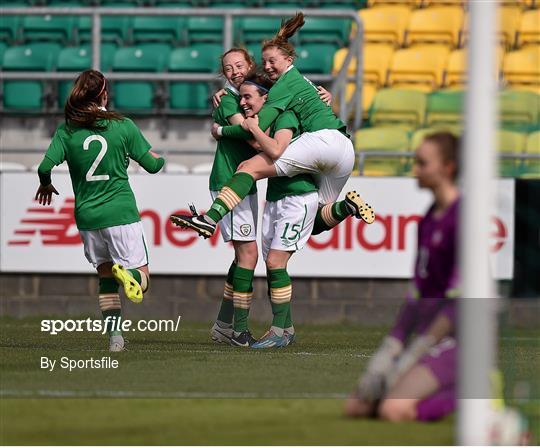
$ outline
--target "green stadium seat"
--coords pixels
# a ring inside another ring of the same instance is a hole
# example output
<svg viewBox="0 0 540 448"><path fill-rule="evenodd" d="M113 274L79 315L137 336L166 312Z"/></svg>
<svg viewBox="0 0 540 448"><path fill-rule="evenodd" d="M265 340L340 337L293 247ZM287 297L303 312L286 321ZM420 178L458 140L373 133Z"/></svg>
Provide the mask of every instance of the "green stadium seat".
<svg viewBox="0 0 540 448"><path fill-rule="evenodd" d="M0 15L0 40L6 42L15 43L19 36L19 31L22 21L23 16L4 15ZM27 7L28 4L24 2L8 2L2 1L2 7L9 8L15 8Z"/></svg>
<svg viewBox="0 0 540 448"><path fill-rule="evenodd" d="M527 134L505 130L500 130L497 132L498 148L499 154L522 154L524 153L527 141ZM507 177L516 177L520 175L522 162L520 159L504 158L499 158L499 175Z"/></svg>
<svg viewBox="0 0 540 448"><path fill-rule="evenodd" d="M347 44L352 22L348 19L338 18L331 18L311 17L307 16L304 25L299 32L299 40L301 44L316 42L332 44L340 46L344 46Z"/></svg>
<svg viewBox="0 0 540 448"><path fill-rule="evenodd" d="M156 0L155 5L156 7L175 8L190 8L194 5L188 0Z"/></svg>
<svg viewBox="0 0 540 448"><path fill-rule="evenodd" d="M3 63L3 70L10 71L50 71L54 68L60 48L59 45L51 43L36 43L13 47L8 48L4 54ZM4 81L3 90L3 104L5 109L21 111L28 111L32 112L42 110L43 106L44 92L44 86L42 81L26 80L19 81Z"/></svg>
<svg viewBox="0 0 540 448"><path fill-rule="evenodd" d="M101 42L113 42L121 46L129 40L129 30L133 21L133 17L129 16L111 16L103 15L101 22ZM91 16L81 16L79 19L77 29L77 41L80 43L84 43L91 42L92 36L92 20ZM133 5L126 3L111 2L103 5L104 7L125 8L133 7Z"/></svg>
<svg viewBox="0 0 540 448"><path fill-rule="evenodd" d="M207 17L188 17L187 22L188 39L189 43L202 42L213 42L218 43L223 41L223 31L224 21L222 17L214 16L209 16Z"/></svg>
<svg viewBox="0 0 540 448"><path fill-rule="evenodd" d="M176 111L186 113L194 113L202 115L206 115L210 110L210 88L207 83L199 82L192 83L188 82L173 82L170 86L170 108Z"/></svg>
<svg viewBox="0 0 540 448"><path fill-rule="evenodd" d="M187 18L179 16L137 16L133 18L133 23L131 31L131 41L137 44L139 43L152 41L157 42L165 42L174 45L180 43L185 43L187 37L184 32L185 31Z"/></svg>
<svg viewBox="0 0 540 448"><path fill-rule="evenodd" d="M7 43L3 41L0 41L0 67L4 66L3 65L3 57L5 52L8 47Z"/></svg>
<svg viewBox="0 0 540 448"><path fill-rule="evenodd" d="M415 129L420 127L424 124L427 101L426 94L420 91L397 89L381 89L375 94L369 115L369 119L372 126L389 126L394 125L409 130Z"/></svg>
<svg viewBox="0 0 540 448"><path fill-rule="evenodd" d="M499 94L499 102L500 120L501 124L505 129L517 131L526 132L540 128L540 95L536 93L519 90L513 90L509 89L504 91Z"/></svg>
<svg viewBox="0 0 540 448"><path fill-rule="evenodd" d="M219 68L222 49L221 45L211 44L196 44L189 47L177 48L171 51L168 68L170 72L216 72Z"/></svg>
<svg viewBox="0 0 540 448"><path fill-rule="evenodd" d="M297 57L294 63L297 68L303 73L311 73L330 74L332 71L332 67L334 55L337 49L334 45L328 44L307 44L305 45L296 47L296 51Z"/></svg>
<svg viewBox="0 0 540 448"><path fill-rule="evenodd" d="M536 178L540 178L540 159L532 159L530 160L525 160L522 166L521 177ZM525 152L528 154L539 156L540 154L540 132L539 130L528 135Z"/></svg>
<svg viewBox="0 0 540 448"><path fill-rule="evenodd" d="M147 44L139 46L120 48L116 51L113 62L112 71L160 72L164 70L169 59L170 50L170 46L163 44ZM154 109L154 99L156 95L155 86L153 82L145 81L118 81L114 83L113 96L114 105L118 109L120 109L144 112L148 112Z"/></svg>
<svg viewBox="0 0 540 448"><path fill-rule="evenodd" d="M25 42L33 42L52 41L64 44L72 40L75 18L71 16L49 15L42 15L38 16L27 16L22 19L22 35Z"/></svg>
<svg viewBox="0 0 540 448"><path fill-rule="evenodd" d="M407 152L409 146L409 133L405 130L394 127L376 127L359 130L355 133L355 148L357 152L374 151ZM364 159L363 174L366 175L391 176L398 176L402 174L406 166L407 160L406 156L400 157L390 156L386 157L376 156L371 156Z"/></svg>
<svg viewBox="0 0 540 448"><path fill-rule="evenodd" d="M61 50L58 56L57 71L75 71L80 72L92 67L92 56L90 48L91 47L85 46L83 47L69 47ZM60 81L58 84L58 104L60 108L64 105L73 85L73 81Z"/></svg>
<svg viewBox="0 0 540 448"><path fill-rule="evenodd" d="M463 121L465 95L465 91L451 90L440 90L428 95L427 100L427 105L426 124L429 126L459 126Z"/></svg>
<svg viewBox="0 0 540 448"><path fill-rule="evenodd" d="M261 44L259 43L252 43L250 44L244 45L248 52L255 61L257 64L261 64Z"/></svg>
<svg viewBox="0 0 540 448"><path fill-rule="evenodd" d="M244 17L241 23L241 41L247 44L256 43L260 45L263 40L272 38L279 29L281 24L281 18L277 17Z"/></svg>

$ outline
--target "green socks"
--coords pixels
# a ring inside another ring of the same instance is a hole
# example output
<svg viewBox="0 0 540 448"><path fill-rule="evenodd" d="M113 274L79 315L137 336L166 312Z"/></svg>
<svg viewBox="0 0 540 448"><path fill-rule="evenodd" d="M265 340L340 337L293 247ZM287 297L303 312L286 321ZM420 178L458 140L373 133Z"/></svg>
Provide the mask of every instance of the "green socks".
<svg viewBox="0 0 540 448"><path fill-rule="evenodd" d="M272 327L283 329L287 326L287 314L290 320L290 303L292 295L292 286L291 281L286 269L275 269L268 271L268 276L270 280L270 296L273 315Z"/></svg>
<svg viewBox="0 0 540 448"><path fill-rule="evenodd" d="M254 178L249 173L240 172L233 175L229 182L224 186L206 214L214 223L218 222L244 199L249 193L255 182Z"/></svg>
<svg viewBox="0 0 540 448"><path fill-rule="evenodd" d="M234 260L229 269L227 277L225 284L223 296L217 320L227 324L232 324L233 320L234 313L233 290L233 283L234 273L236 268L236 264Z"/></svg>
<svg viewBox="0 0 540 448"><path fill-rule="evenodd" d="M233 328L236 333L242 332L248 330L248 318L251 301L253 297L253 285L254 270L246 269L239 266L236 266L233 277L233 292L234 314L234 323Z"/></svg>
<svg viewBox="0 0 540 448"><path fill-rule="evenodd" d="M148 277L144 272L138 269L126 269L139 284L141 287L143 293L147 291L149 286Z"/></svg>
<svg viewBox="0 0 540 448"><path fill-rule="evenodd" d="M106 329L110 336L121 335L121 331L116 327L119 323L121 315L121 306L120 297L118 292L119 286L117 282L114 278L107 278L99 278L99 304L102 314L103 319L106 323L107 327ZM110 319L107 321L107 316Z"/></svg>
<svg viewBox="0 0 540 448"><path fill-rule="evenodd" d="M331 229L340 223L345 219L352 214L345 200L325 205L318 209L313 230L311 235L316 235Z"/></svg>

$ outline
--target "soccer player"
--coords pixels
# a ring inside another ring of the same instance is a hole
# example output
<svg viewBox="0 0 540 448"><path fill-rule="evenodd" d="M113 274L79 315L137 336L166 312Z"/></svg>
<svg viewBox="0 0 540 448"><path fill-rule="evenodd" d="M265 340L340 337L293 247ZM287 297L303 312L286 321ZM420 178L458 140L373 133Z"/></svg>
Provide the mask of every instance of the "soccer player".
<svg viewBox="0 0 540 448"><path fill-rule="evenodd" d="M304 247L312 233L318 209L318 189L311 175L307 174L299 174L292 177L277 177L269 179L266 197L267 202L264 210L263 221L262 250L267 269L267 278L273 317L271 328L251 347L255 349L277 348L286 346L293 342L295 334L291 313L292 283L287 270L288 261L294 253ZM240 88L241 99L240 103L246 116L245 125L252 133L257 143L256 148L271 152L282 153L294 137L300 134L300 126L295 114L291 111L283 112L273 124L268 135L259 128L256 116L265 102L270 84L266 84L264 79L255 75L247 79Z"/></svg>
<svg viewBox="0 0 540 448"><path fill-rule="evenodd" d="M390 421L437 420L452 412L456 405L456 343L455 336L457 284L459 191L457 185L459 140L450 133L442 132L427 137L416 151L415 173L420 187L428 189L433 193L434 201L418 227L418 247L412 288L393 328L370 361L366 371L360 378L357 389L347 402L345 408L346 415L353 417L377 416Z"/></svg>
<svg viewBox="0 0 540 448"><path fill-rule="evenodd" d="M205 215L194 216L172 215L170 219L178 225L194 229L203 237L208 238L214 233L217 223L243 200L257 180L274 176L291 177L297 174L308 173L314 176L319 188L319 200L322 205L335 201L350 175L354 164L354 149L347 133L345 124L335 116L330 107L319 98L317 87L304 77L300 73L293 65L295 54L294 47L288 41L304 23L304 15L300 13L283 25L274 38L263 43L262 54L263 63L266 74L275 83L269 92L267 101L259 114L259 127L265 132L281 113L290 110L296 114L303 133L291 143L280 157L275 160L265 150L242 164L237 172L223 188ZM248 140L254 137L240 125L215 127L215 137L230 137ZM373 222L375 217L372 208L358 196L357 201L359 205L356 216L369 223Z"/></svg>
<svg viewBox="0 0 540 448"><path fill-rule="evenodd" d="M136 160L148 173L157 173L166 161L150 150L150 145L137 127L131 120L105 108L108 101L108 83L102 73L94 70L85 70L76 80L65 105L65 122L58 127L38 171L40 185L35 196L41 205L50 205L53 194L59 194L51 182L51 172L54 166L67 161L75 197L75 219L84 247L85 256L96 269L99 277L99 305L109 333L109 350L115 352L124 350L124 339L117 325L121 317L121 304L119 294L119 284L123 286L126 296L135 303L141 302L149 284L148 255L142 226L134 195L129 184L127 170L130 159Z"/></svg>
<svg viewBox="0 0 540 448"><path fill-rule="evenodd" d="M248 194L229 215L222 220L220 227L224 241L231 241L235 252L234 259L230 266L225 284L223 297L217 318L211 330L211 337L214 341L227 343L237 346L251 346L255 341L248 328L248 316L253 294L253 277L258 258L258 250L256 240L258 205L256 188L254 184ZM248 73L255 65L248 52L240 48L233 48L222 55L222 72L226 79L225 92L213 114L214 121L221 125L238 124L243 122L244 118L239 102L239 88ZM256 152L246 141L224 138L218 141L209 183L211 195L213 200L218 196L221 189L231 179L240 163L254 156Z"/></svg>

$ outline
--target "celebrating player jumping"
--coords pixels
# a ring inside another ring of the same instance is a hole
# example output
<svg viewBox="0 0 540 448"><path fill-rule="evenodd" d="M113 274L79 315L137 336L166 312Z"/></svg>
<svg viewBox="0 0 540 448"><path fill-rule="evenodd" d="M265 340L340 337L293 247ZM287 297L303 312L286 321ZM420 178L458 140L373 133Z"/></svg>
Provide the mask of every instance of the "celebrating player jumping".
<svg viewBox="0 0 540 448"><path fill-rule="evenodd" d="M193 229L206 238L213 234L217 223L246 197L257 180L269 177L280 176L292 177L298 174L308 173L313 175L319 187L319 203L326 204L335 201L350 175L354 164L354 148L346 132L346 125L335 116L330 107L319 98L317 87L304 77L300 73L293 65L295 54L294 47L288 41L304 23L304 15L300 13L283 25L274 38L263 43L262 54L263 63L266 74L275 83L268 93L268 100L259 113L259 127L265 132L281 113L289 110L295 113L298 119L303 133L287 147L277 160L273 160L268 154L261 153L243 163L237 172L223 188L206 214L197 216L174 215L170 218L176 224ZM216 135L247 140L254 138L252 134L243 129L241 125L216 127ZM374 221L374 212L357 194L355 200L355 215L369 223Z"/></svg>
<svg viewBox="0 0 540 448"><path fill-rule="evenodd" d="M124 341L121 331L115 326L121 315L121 304L118 292L119 284L123 285L127 297L135 303L141 302L149 283L148 256L143 230L134 195L129 184L127 170L130 159L136 160L148 173L156 173L164 166L164 159L150 151L150 145L133 122L117 113L104 109L108 101L108 84L103 74L94 70L86 70L76 80L65 105L65 123L59 126L38 170L40 182L36 197L40 204L49 205L53 194L59 194L51 182L51 171L53 167L67 161L75 196L75 220L82 239L86 258L97 270L99 278L99 305L104 319L109 323L110 351L120 351L124 349Z"/></svg>

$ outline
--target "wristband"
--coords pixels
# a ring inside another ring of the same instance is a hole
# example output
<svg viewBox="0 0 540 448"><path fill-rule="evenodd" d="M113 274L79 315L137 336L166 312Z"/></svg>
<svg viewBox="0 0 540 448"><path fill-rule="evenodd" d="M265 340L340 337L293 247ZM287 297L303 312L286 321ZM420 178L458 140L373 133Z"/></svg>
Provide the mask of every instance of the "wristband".
<svg viewBox="0 0 540 448"><path fill-rule="evenodd" d="M219 126L217 129L217 135L221 137L222 135L223 137L223 126Z"/></svg>

